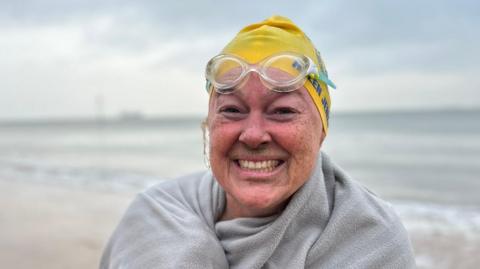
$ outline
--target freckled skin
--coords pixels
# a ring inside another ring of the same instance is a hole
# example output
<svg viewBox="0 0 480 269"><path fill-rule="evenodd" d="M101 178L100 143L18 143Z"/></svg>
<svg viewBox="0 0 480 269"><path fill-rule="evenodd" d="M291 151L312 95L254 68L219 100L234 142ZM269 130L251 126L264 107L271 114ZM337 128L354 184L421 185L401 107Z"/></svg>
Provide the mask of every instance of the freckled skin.
<svg viewBox="0 0 480 269"><path fill-rule="evenodd" d="M210 136L210 162L214 176L226 192L226 208L221 219L231 219L241 217L256 217L272 215L282 210L290 198L305 182L313 171L319 150L325 136L322 130L322 124L318 111L305 88L301 88L295 91L287 93L279 93L271 91L262 84L256 73L251 73L246 83L232 94L220 94L214 93L210 102L207 123ZM237 159L258 161L267 160L281 160L282 164L271 173L264 173L247 171L239 167Z"/></svg>

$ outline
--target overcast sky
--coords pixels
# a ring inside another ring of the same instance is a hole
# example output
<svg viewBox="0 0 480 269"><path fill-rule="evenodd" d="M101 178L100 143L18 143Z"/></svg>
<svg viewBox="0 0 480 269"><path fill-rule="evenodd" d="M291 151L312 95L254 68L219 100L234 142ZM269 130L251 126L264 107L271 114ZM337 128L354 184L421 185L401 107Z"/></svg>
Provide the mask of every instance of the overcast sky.
<svg viewBox="0 0 480 269"><path fill-rule="evenodd" d="M321 51L331 78L339 88L331 92L334 111L436 108L480 108L480 6L479 1L443 1L439 0L413 1L324 1L318 0L288 1L158 1L24 0L0 1L0 119L62 117L93 117L97 112L101 102L105 114L112 116L127 111L141 111L147 115L205 115L207 106L207 96L204 89L204 68L207 61L221 50L226 43L245 25L262 20L274 14L287 16L303 29Z"/></svg>

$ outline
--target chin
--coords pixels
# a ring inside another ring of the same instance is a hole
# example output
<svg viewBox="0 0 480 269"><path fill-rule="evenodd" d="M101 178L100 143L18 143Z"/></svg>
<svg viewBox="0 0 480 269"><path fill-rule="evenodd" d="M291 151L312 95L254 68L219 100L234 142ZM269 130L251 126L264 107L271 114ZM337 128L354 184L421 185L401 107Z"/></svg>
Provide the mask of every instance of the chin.
<svg viewBox="0 0 480 269"><path fill-rule="evenodd" d="M288 199L279 194L270 192L266 193L264 190L260 191L249 190L251 191L242 190L243 194L236 197L236 200L241 204L239 205L251 212L256 212L256 216L266 216L274 214L283 209L283 207Z"/></svg>

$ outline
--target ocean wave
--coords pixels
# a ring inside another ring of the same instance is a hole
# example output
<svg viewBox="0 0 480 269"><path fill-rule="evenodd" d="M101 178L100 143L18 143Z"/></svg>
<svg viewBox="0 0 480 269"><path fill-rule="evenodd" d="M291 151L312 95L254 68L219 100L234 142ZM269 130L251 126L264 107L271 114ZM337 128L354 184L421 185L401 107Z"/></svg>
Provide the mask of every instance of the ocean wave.
<svg viewBox="0 0 480 269"><path fill-rule="evenodd" d="M410 233L431 234L450 234L454 233L461 234L468 238L476 240L480 239L480 205L453 205L435 204L426 202L404 201L397 201L393 203L395 209L402 219L407 229Z"/></svg>
<svg viewBox="0 0 480 269"><path fill-rule="evenodd" d="M56 165L37 162L8 162L2 161L0 164L0 178L25 182L31 182L49 185L59 185L69 187L111 191L121 191L125 190L132 191L138 191L156 183L162 179L157 176L143 172L136 172L129 170L124 170L117 168L110 168L99 166L80 166Z"/></svg>

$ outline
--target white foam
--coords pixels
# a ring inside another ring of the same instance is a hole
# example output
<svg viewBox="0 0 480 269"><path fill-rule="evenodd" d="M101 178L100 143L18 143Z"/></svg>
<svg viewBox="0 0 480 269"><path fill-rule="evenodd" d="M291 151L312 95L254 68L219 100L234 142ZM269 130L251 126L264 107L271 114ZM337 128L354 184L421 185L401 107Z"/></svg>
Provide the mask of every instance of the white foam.
<svg viewBox="0 0 480 269"><path fill-rule="evenodd" d="M98 166L83 166L83 167L64 165L55 165L50 163L34 162L24 162L19 163L11 162L0 162L0 178L4 179L21 181L26 182L34 182L49 185L60 185L77 188L81 188L98 189L112 191L121 191L125 190L134 191L139 191L161 180L159 177L146 173L129 171Z"/></svg>
<svg viewBox="0 0 480 269"><path fill-rule="evenodd" d="M395 202L393 206L402 219L407 229L411 232L416 232L424 234L429 234L440 233L444 234L457 233L464 234L466 238L470 238L476 240L480 239L480 206L470 205L442 205L423 202Z"/></svg>

